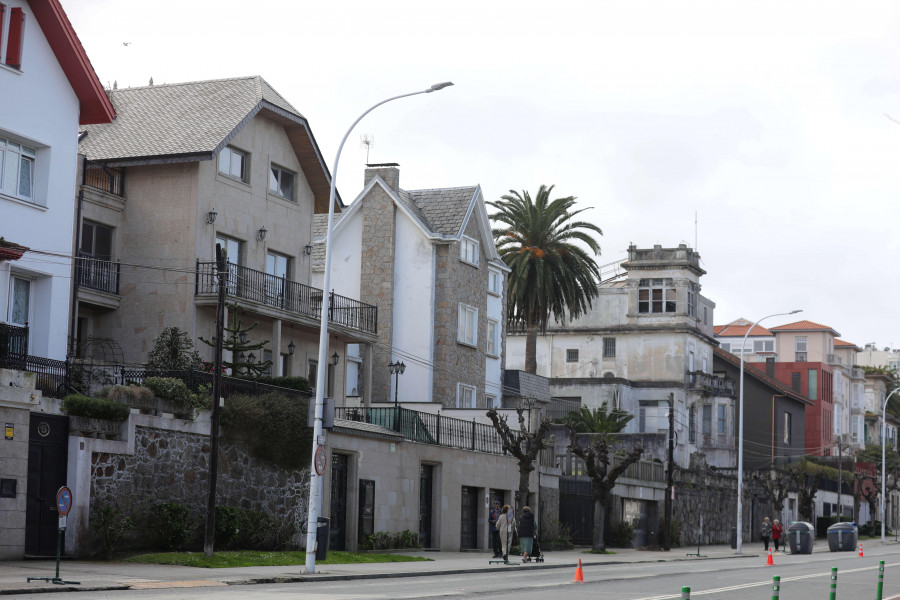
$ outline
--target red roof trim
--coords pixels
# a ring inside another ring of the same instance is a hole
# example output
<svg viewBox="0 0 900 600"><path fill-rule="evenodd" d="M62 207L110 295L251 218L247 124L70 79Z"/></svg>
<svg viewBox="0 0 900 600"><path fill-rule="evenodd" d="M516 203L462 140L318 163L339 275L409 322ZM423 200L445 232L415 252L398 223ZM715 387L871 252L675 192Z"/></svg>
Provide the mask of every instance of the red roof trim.
<svg viewBox="0 0 900 600"><path fill-rule="evenodd" d="M92 66L88 57L61 5L59 0L30 0L29 5L69 82L79 99L80 105L80 124L110 123L115 117L115 111L112 104Z"/></svg>

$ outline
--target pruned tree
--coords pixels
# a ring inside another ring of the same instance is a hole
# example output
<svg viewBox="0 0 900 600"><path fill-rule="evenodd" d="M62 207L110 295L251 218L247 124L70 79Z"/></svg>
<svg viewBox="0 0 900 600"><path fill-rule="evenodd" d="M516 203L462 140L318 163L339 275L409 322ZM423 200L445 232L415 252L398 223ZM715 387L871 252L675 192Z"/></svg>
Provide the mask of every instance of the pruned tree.
<svg viewBox="0 0 900 600"><path fill-rule="evenodd" d="M791 486L798 494L798 512L801 519L808 522L812 521L814 510L814 500L823 476L823 471L821 467L804 460L796 465L788 465L784 467L791 481Z"/></svg>
<svg viewBox="0 0 900 600"><path fill-rule="evenodd" d="M783 504L792 488L792 478L783 468L773 467L773 468L754 471L751 476L751 481L757 485L762 491L764 495L773 507L773 511L777 514L780 514L783 508Z"/></svg>
<svg viewBox="0 0 900 600"><path fill-rule="evenodd" d="M549 430L550 420L542 418L535 432L530 432L525 415L526 409L519 406L516 410L518 416L519 426L518 430L511 429L507 422L507 415L500 415L493 407L486 413L501 438L504 450L518 460L519 472L519 485L516 495L516 505L520 508L526 504L528 498L530 473L535 469L534 463L539 454L545 447L544 440Z"/></svg>

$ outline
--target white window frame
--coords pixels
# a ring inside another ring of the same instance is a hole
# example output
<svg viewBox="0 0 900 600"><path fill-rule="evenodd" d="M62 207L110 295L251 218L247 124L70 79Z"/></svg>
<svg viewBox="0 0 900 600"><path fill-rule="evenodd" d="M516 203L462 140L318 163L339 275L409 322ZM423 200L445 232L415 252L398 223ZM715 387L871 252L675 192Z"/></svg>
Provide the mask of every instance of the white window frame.
<svg viewBox="0 0 900 600"><path fill-rule="evenodd" d="M458 311L458 326L457 339L458 343L465 344L471 346L477 346L478 336L478 309L474 307L460 303Z"/></svg>
<svg viewBox="0 0 900 600"><path fill-rule="evenodd" d="M9 276L9 288L8 305L7 322L13 325L25 327L33 318L34 280L14 274ZM25 300L25 317L24 322L20 322L14 318L15 299L16 281L22 281L26 286L27 297Z"/></svg>
<svg viewBox="0 0 900 600"><path fill-rule="evenodd" d="M231 146L227 146L220 151L217 163L217 167L218 173L231 179L245 183L249 183L249 161L250 157L249 153ZM238 156L242 158L241 171L239 174L234 174L235 166L234 156Z"/></svg>
<svg viewBox="0 0 900 600"><path fill-rule="evenodd" d="M35 204L35 173L37 158L37 149L22 143L5 138L0 138L0 194ZM22 185L22 168L27 164L27 174L29 179L27 189L23 194Z"/></svg>
<svg viewBox="0 0 900 600"><path fill-rule="evenodd" d="M493 268L489 268L488 283L488 292L493 295L498 296L502 296L502 290L503 274L498 270Z"/></svg>
<svg viewBox="0 0 900 600"><path fill-rule="evenodd" d="M775 340L753 340L753 353L770 353L774 352L774 348Z"/></svg>
<svg viewBox="0 0 900 600"><path fill-rule="evenodd" d="M466 236L462 236L460 243L460 261L476 266L479 266L479 249L480 245L477 239Z"/></svg>
<svg viewBox="0 0 900 600"><path fill-rule="evenodd" d="M268 188L269 192L279 197L293 202L296 201L296 194L297 174L290 170L274 164L270 164ZM289 194L283 193L282 186L282 180L284 175L289 175L292 179L291 189Z"/></svg>
<svg viewBox="0 0 900 600"><path fill-rule="evenodd" d="M638 314L642 315L647 314L651 315L670 314L677 314L677 291L672 278L652 278L639 280L638 297Z"/></svg>
<svg viewBox="0 0 900 600"><path fill-rule="evenodd" d="M493 357L499 357L500 351L500 335L499 337L500 328L499 321L492 319L487 319L487 339L486 354Z"/></svg>
<svg viewBox="0 0 900 600"><path fill-rule="evenodd" d="M498 396L493 394L486 394L486 408L494 408L498 409L501 408Z"/></svg>
<svg viewBox="0 0 900 600"><path fill-rule="evenodd" d="M602 358L616 358L616 337L603 337L602 340L603 347L602 350Z"/></svg>
<svg viewBox="0 0 900 600"><path fill-rule="evenodd" d="M458 383L457 388L457 408L477 408L477 399L475 386L467 385L462 383Z"/></svg>

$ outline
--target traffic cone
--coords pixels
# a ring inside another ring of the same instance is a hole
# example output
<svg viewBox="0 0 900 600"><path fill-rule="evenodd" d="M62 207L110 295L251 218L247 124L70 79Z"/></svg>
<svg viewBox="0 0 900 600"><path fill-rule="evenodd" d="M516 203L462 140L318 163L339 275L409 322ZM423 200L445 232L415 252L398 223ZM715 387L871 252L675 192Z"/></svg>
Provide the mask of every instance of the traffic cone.
<svg viewBox="0 0 900 600"><path fill-rule="evenodd" d="M766 565L769 566L774 566L774 563L772 549L768 549L768 556Z"/></svg>
<svg viewBox="0 0 900 600"><path fill-rule="evenodd" d="M584 583L583 575L582 562L580 558L579 558L573 582L579 582Z"/></svg>
<svg viewBox="0 0 900 600"><path fill-rule="evenodd" d="M864 557L863 548L862 543L859 544L859 549L858 556L860 557Z"/></svg>

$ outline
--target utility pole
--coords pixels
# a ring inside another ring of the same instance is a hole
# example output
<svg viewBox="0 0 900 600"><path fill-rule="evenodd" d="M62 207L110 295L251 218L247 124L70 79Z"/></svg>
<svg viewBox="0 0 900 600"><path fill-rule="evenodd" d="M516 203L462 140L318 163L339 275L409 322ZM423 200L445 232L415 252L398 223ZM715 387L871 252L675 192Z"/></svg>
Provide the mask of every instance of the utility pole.
<svg viewBox="0 0 900 600"><path fill-rule="evenodd" d="M673 473L674 437L674 393L670 393L668 400L668 414L669 428L668 451L666 481L666 488L664 506L664 520L663 549L668 552L671 548L671 521L672 517Z"/></svg>
<svg viewBox="0 0 900 600"><path fill-rule="evenodd" d="M214 369L213 393L211 403L211 413L209 475L207 513L204 541L204 554L209 557L213 556L215 528L216 491L217 481L219 422L220 402L222 386L222 364L225 303L228 273L226 259L220 244L216 243L216 264L218 284L218 293Z"/></svg>

